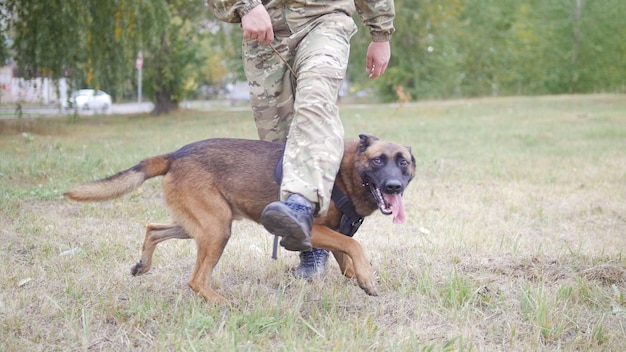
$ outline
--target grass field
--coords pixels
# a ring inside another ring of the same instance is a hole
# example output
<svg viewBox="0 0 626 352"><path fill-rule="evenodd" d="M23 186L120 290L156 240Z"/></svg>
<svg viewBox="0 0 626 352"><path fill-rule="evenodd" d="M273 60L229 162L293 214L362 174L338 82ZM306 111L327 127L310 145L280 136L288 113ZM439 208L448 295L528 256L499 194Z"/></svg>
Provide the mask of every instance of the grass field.
<svg viewBox="0 0 626 352"><path fill-rule="evenodd" d="M245 221L234 223L233 235L214 274L216 291L230 300L230 305L209 305L186 286L195 260L194 242L172 240L159 245L151 273L133 278L129 269L139 259L145 223L169 221L160 192L160 179L150 180L131 195L110 202L83 204L63 200L62 193L76 184L107 176L151 155L172 151L189 142L211 137L257 138L250 113L238 111L182 111L170 116L90 116L72 122L62 119L0 121L0 351L178 351L623 351L626 344L626 95L598 95L525 98L502 98L431 102L403 105L343 106L341 110L347 138L364 132L412 146L419 173L404 196L408 222L397 226L380 213L366 219L356 237L363 245L377 274L380 297L367 297L354 281L343 278L333 260L326 275L310 283L294 278L288 271L298 263L296 254L282 250L277 261L270 259L272 238L258 225Z"/></svg>

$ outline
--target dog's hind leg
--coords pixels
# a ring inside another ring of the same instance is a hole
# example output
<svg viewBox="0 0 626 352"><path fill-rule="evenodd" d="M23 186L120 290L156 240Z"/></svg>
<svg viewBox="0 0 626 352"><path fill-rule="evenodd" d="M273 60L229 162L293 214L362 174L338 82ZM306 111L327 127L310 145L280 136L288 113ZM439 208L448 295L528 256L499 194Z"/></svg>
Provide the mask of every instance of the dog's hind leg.
<svg viewBox="0 0 626 352"><path fill-rule="evenodd" d="M197 257L191 278L188 284L191 289L208 301L217 302L226 302L225 298L216 293L211 286L211 276L214 268L218 262L230 237L233 215L229 201L223 196L221 191L214 185L213 174L203 169L197 169L198 165L192 162L185 164L184 160L173 166L163 180L163 188L166 201L176 222L187 231L188 235L195 240L197 248Z"/></svg>
<svg viewBox="0 0 626 352"><path fill-rule="evenodd" d="M151 266L152 257L157 244L166 240L174 238L181 239L191 239L190 235L181 227L175 224L148 224L142 248L142 256L139 262L136 263L131 269L131 273L135 276L143 274L150 270Z"/></svg>
<svg viewBox="0 0 626 352"><path fill-rule="evenodd" d="M316 248L324 248L332 251L342 252L349 256L352 261L352 267L359 286L369 295L376 296L377 294L373 272L361 245L351 237L339 233L332 230L327 227L319 225L313 225L311 244ZM343 257L341 263L346 263ZM347 267L341 270L347 270Z"/></svg>
<svg viewBox="0 0 626 352"><path fill-rule="evenodd" d="M219 302L226 302L226 299L214 291L211 286L211 278L213 269L219 260L228 241L231 233L231 218L221 219L214 217L211 218L211 213L202 218L204 225L201 229L201 233L194 235L197 246L197 260L189 284L190 287L208 301Z"/></svg>

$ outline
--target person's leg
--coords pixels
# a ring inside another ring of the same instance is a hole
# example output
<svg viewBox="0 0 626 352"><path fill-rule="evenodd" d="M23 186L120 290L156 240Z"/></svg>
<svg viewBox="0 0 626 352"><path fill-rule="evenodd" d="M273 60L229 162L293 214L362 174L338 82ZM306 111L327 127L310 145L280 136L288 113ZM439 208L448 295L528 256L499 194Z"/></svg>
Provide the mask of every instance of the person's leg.
<svg viewBox="0 0 626 352"><path fill-rule="evenodd" d="M251 104L259 138L266 141L285 143L294 114L294 85L295 81L287 64L292 60L295 48L300 38L296 36L292 36L285 24L282 31L275 33L275 38L271 47L263 45L254 40L243 40L243 53L244 69L249 83ZM310 238L310 229L312 225L312 212L309 201L304 198L294 195L290 202L276 202L264 212L264 217L272 217L275 221L269 226L263 221L266 228L270 233L283 237L281 244L287 249L297 251L311 249ZM286 222L281 220L285 213L291 213L295 211L299 221L295 223L290 219Z"/></svg>
<svg viewBox="0 0 626 352"><path fill-rule="evenodd" d="M281 55L283 59L277 55L271 47L263 45L254 40L244 40L243 49L244 70L249 84L251 104L259 138L265 141L285 143L294 112L293 106L294 100L292 76L283 61L290 59L291 54L286 39L281 40L277 38L272 45Z"/></svg>
<svg viewBox="0 0 626 352"><path fill-rule="evenodd" d="M294 60L294 68L297 73L293 120L288 134L283 164L283 180L281 186L281 200L285 200L292 194L299 194L313 202L317 216L325 215L328 209L335 177L340 165L343 153L343 129L337 105L338 92L347 68L350 46L350 38L356 32L356 27L351 17L341 14L329 14L318 19L309 30L307 35L300 41Z"/></svg>
<svg viewBox="0 0 626 352"><path fill-rule="evenodd" d="M301 37L296 35L292 36L285 23L280 24L280 17L276 11L271 11L275 29L275 39L271 46L265 46L254 40L243 40L243 53L244 69L249 83L251 104L259 138L266 141L285 143L294 114L294 88L295 80L288 65L292 60L295 49ZM272 206L265 209L262 219L263 224L269 232L283 238L281 244L288 250L298 251L311 249L310 238L310 230L312 226L312 213L310 201L295 194L289 202L274 202ZM268 217L273 221L269 224L264 219ZM298 221L294 222L291 217L295 217ZM285 214L291 216L285 220ZM283 28L277 32L276 28Z"/></svg>
<svg viewBox="0 0 626 352"><path fill-rule="evenodd" d="M301 195L313 203L319 215L323 215L327 212L330 201L330 195L343 153L343 130L336 102L340 85L345 76L348 61L350 37L354 34L356 28L350 17L335 14L321 18L310 28L305 29L308 34L300 41L294 62L294 67L297 73L295 112L295 117L289 133L283 166L284 179L281 188L281 199L286 200L293 194ZM328 251L314 248L310 251L301 251L300 256L301 261L295 272L300 277L309 278L324 272L328 256Z"/></svg>

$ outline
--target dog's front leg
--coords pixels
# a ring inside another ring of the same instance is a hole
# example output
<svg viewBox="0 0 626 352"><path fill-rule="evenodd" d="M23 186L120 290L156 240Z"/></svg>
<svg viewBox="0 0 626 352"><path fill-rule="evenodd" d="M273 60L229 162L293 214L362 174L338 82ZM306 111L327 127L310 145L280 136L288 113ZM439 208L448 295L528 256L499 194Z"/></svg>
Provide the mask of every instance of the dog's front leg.
<svg viewBox="0 0 626 352"><path fill-rule="evenodd" d="M340 251L332 251L333 254L336 260L339 265L341 272L343 275L349 278L355 278L354 265L353 267L352 261L350 257L344 253Z"/></svg>
<svg viewBox="0 0 626 352"><path fill-rule="evenodd" d="M378 295L376 290L373 272L363 250L362 246L355 240L351 237L346 236L332 230L327 227L319 225L314 225L312 233L312 246L316 248L322 248L330 250L334 252L342 252L349 256L352 261L352 267L359 286L368 294L374 296ZM342 257L342 263L347 263ZM341 269L344 270L348 269L348 267Z"/></svg>

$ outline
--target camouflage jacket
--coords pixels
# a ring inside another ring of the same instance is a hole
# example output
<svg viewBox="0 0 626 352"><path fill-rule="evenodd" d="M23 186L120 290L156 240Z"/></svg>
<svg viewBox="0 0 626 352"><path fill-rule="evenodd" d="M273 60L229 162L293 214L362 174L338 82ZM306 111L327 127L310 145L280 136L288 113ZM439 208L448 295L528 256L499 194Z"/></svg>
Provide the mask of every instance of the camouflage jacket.
<svg viewBox="0 0 626 352"><path fill-rule="evenodd" d="M221 21L236 23L241 21L241 17L259 4L263 4L268 10L287 7L299 9L297 18L286 18L287 22L294 21L300 21L303 13L308 17L314 17L335 12L343 12L351 16L357 11L362 22L369 30L373 41L388 41L394 32L393 21L395 14L394 0L209 0L208 2L213 13Z"/></svg>

